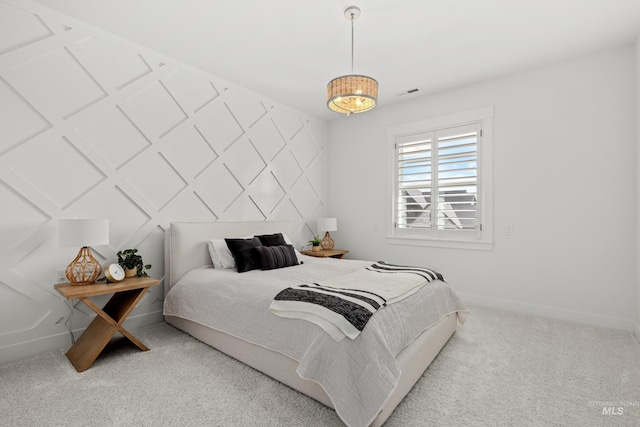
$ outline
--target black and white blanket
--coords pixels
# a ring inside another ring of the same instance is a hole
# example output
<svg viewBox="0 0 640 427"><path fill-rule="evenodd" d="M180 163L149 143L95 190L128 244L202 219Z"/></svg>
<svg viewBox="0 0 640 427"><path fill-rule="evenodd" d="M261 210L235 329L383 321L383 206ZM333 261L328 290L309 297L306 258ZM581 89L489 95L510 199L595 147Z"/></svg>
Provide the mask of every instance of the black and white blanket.
<svg viewBox="0 0 640 427"><path fill-rule="evenodd" d="M271 312L282 317L303 319L316 324L322 328L336 341L342 340L345 336L354 340L364 328L371 317L380 308L405 298L419 290L424 285L434 280L444 281L443 276L431 269L390 264L378 261L370 266L352 273L319 282L290 287L279 292L274 298L270 307Z"/></svg>

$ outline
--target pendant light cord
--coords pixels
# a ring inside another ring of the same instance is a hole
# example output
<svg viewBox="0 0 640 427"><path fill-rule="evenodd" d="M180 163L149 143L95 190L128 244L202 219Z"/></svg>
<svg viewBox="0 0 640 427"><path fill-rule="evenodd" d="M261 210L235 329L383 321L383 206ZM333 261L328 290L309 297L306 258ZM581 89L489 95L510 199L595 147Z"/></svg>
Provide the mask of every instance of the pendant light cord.
<svg viewBox="0 0 640 427"><path fill-rule="evenodd" d="M355 73L354 72L354 21L354 12L351 12L351 39L351 74Z"/></svg>

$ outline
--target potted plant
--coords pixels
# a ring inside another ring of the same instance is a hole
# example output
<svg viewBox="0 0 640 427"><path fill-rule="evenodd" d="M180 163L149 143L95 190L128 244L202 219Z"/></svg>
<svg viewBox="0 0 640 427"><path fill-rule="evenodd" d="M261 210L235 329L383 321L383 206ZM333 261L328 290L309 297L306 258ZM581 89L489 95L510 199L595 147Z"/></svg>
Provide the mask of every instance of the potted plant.
<svg viewBox="0 0 640 427"><path fill-rule="evenodd" d="M315 235L312 240L308 241L309 245L312 245L312 250L313 252L317 252L320 251L320 246L322 241L319 236L320 235Z"/></svg>
<svg viewBox="0 0 640 427"><path fill-rule="evenodd" d="M141 256L137 254L138 250L136 249L128 249L117 252L118 259L118 263L125 269L125 277L140 276L148 276L145 270L151 268L150 264L145 265Z"/></svg>

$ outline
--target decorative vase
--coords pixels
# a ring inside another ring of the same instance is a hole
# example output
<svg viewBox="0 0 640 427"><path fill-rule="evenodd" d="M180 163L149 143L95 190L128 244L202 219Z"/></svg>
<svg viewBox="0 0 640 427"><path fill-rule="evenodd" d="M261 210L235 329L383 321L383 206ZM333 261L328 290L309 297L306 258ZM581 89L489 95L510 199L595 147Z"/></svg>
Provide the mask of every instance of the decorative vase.
<svg viewBox="0 0 640 427"><path fill-rule="evenodd" d="M319 246L312 246L312 251L315 252L319 252L321 249L322 248L318 245Z"/></svg>
<svg viewBox="0 0 640 427"><path fill-rule="evenodd" d="M131 268L129 269L125 269L125 277L132 277L136 276L137 272L137 268Z"/></svg>

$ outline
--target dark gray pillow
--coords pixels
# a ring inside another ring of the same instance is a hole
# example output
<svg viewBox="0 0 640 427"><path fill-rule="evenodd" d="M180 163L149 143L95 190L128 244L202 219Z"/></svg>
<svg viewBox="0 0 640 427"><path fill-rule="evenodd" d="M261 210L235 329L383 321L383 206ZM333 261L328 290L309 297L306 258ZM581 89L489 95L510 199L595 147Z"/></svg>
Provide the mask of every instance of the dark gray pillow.
<svg viewBox="0 0 640 427"><path fill-rule="evenodd" d="M256 237L247 239L235 238L225 238L228 247L235 261L237 272L245 272L251 270L260 268L260 265L251 249L261 246L260 240Z"/></svg>
<svg viewBox="0 0 640 427"><path fill-rule="evenodd" d="M253 236L258 238L263 246L273 246L288 245L281 233L276 233L274 234L265 235L261 235Z"/></svg>
<svg viewBox="0 0 640 427"><path fill-rule="evenodd" d="M252 250L256 256L259 265L263 270L267 270L293 266L299 264L293 245L279 245L277 246L255 246Z"/></svg>

